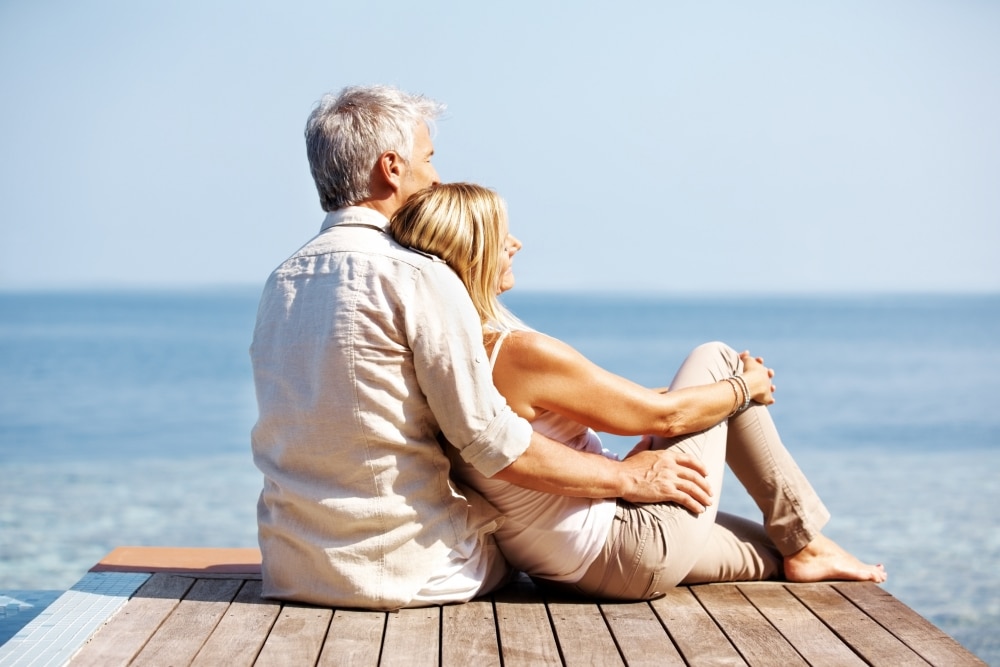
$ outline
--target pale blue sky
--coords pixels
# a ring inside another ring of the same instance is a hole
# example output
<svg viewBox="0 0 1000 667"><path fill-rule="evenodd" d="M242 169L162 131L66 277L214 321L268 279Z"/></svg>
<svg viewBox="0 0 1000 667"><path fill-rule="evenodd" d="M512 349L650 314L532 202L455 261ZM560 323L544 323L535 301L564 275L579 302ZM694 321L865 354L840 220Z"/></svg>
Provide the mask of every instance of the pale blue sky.
<svg viewBox="0 0 1000 667"><path fill-rule="evenodd" d="M3 0L0 17L0 288L121 287L261 284L271 268L316 232L323 217L306 166L302 136L305 118L322 93L356 83L391 83L449 104L436 136L437 168L445 181L470 180L494 187L508 200L513 230L527 246L515 263L521 289L602 289L619 291L718 292L1000 290L1000 3L990 0L860 0L804 2L371 2L367 3L176 0L171 2Z"/></svg>

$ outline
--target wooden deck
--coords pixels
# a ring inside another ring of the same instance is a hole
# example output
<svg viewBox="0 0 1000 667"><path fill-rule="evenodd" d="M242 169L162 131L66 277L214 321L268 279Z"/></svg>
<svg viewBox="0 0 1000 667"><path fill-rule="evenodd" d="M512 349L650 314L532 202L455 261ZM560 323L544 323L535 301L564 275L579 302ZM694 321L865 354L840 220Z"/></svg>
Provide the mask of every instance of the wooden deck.
<svg viewBox="0 0 1000 667"><path fill-rule="evenodd" d="M607 604L549 597L525 578L489 597L462 604L386 613L279 603L260 599L259 553L254 550L153 549L128 547L114 551L93 572L149 577L67 657L70 665L407 665L505 665L835 665L981 665L985 664L940 630L873 583L804 584L762 583L678 587L662 598L647 603Z"/></svg>

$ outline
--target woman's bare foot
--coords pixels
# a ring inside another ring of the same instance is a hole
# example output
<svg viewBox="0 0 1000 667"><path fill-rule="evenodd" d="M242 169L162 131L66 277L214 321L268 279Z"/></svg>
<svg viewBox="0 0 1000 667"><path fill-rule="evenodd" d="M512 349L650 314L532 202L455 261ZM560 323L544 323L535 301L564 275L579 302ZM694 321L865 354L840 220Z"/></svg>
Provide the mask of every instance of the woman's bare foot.
<svg viewBox="0 0 1000 667"><path fill-rule="evenodd" d="M870 565L862 562L827 537L819 535L801 550L784 558L784 569L786 580L794 582L814 582L832 580L871 581L877 583L885 582L887 576L883 565Z"/></svg>

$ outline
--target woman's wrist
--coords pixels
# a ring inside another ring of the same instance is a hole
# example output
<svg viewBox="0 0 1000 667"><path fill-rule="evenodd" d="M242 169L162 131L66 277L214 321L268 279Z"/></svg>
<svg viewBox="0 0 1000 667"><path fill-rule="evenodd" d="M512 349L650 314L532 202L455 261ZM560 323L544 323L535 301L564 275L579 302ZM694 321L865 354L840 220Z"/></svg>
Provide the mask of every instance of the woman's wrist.
<svg viewBox="0 0 1000 667"><path fill-rule="evenodd" d="M752 398L746 380L740 375L735 374L724 380L729 384L733 390L734 396L734 407L728 416L732 417L746 409L750 405Z"/></svg>

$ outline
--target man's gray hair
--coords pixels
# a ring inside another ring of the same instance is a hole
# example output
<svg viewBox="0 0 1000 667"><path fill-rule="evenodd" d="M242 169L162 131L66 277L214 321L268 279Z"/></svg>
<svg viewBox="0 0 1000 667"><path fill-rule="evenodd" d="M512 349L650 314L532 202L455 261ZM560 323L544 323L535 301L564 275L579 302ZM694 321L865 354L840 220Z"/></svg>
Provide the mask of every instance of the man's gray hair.
<svg viewBox="0 0 1000 667"><path fill-rule="evenodd" d="M430 126L444 111L444 105L419 95L411 95L390 86L357 86L344 88L336 95L328 94L323 97L309 116L305 130L308 159L323 209L328 212L360 203L371 196L371 175L379 156L388 151L396 152L405 162L411 160L416 124L422 121Z"/></svg>

